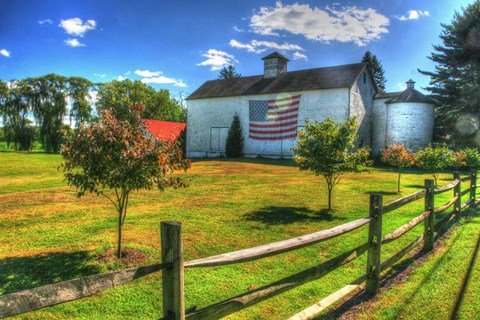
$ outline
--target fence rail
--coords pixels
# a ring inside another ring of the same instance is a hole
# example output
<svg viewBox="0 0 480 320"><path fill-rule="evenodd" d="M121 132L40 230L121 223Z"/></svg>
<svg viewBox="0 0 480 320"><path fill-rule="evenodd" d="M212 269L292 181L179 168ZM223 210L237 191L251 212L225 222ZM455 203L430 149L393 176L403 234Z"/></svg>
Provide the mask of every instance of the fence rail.
<svg viewBox="0 0 480 320"><path fill-rule="evenodd" d="M340 299L360 288L361 284L366 282L366 293L376 294L379 287L380 273L397 263L404 256L423 243L424 251L432 250L436 232L467 207L473 208L480 203L476 198L477 180L475 170L468 177L460 178L459 174L455 173L453 182L443 187L435 189L433 180L426 180L424 189L383 205L383 195L371 195L370 202L369 217L359 219L328 229L282 241L191 261L184 261L183 254L181 224L177 222L161 222L161 231L162 263L103 274L90 276L0 296L0 318L22 313L64 302L81 299L158 271L162 270L163 302L164 319L218 319L241 310L284 292L322 277L334 270L366 253L367 257L366 273L341 289L290 318L290 320L311 319ZM184 296L184 268L219 266L251 261L308 246L346 234L368 224L368 242L320 264L267 285L211 305L199 310L194 307L186 310ZM406 223L382 238L382 215L424 198L424 211ZM418 238L382 262L381 257L381 245L398 239L410 231L424 221L424 231ZM435 195L445 192L450 190L454 191L452 198L442 206L435 208ZM453 205L453 210L436 221L436 216L445 211ZM470 185L466 190L461 190L462 183L470 181ZM469 199L463 204L461 198L469 194Z"/></svg>

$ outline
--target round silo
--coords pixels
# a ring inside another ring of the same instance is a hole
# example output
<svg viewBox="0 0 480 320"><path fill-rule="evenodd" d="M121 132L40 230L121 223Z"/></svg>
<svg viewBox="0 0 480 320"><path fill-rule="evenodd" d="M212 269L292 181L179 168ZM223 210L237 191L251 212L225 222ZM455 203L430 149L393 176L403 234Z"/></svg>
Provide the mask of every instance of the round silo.
<svg viewBox="0 0 480 320"><path fill-rule="evenodd" d="M407 83L407 89L398 96L386 102L386 145L398 144L402 144L409 150L416 151L426 146L432 142L435 115L434 108L434 101L430 98L417 91L414 87L415 82L410 79Z"/></svg>

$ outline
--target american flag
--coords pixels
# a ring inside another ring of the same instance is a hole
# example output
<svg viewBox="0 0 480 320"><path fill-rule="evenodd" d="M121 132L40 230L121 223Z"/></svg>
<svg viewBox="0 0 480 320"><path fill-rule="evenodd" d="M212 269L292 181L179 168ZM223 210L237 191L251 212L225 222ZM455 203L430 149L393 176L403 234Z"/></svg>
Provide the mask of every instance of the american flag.
<svg viewBox="0 0 480 320"><path fill-rule="evenodd" d="M288 95L277 99L269 100L249 100L249 138L256 140L281 140L294 138L297 136L298 116L299 104L301 95L296 95L292 96Z"/></svg>

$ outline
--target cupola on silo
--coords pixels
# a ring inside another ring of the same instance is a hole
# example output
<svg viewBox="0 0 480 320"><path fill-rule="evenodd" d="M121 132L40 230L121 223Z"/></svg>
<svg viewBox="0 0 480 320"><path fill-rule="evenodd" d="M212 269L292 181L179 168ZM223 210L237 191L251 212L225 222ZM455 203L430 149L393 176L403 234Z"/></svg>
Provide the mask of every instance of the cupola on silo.
<svg viewBox="0 0 480 320"><path fill-rule="evenodd" d="M435 116L433 99L423 94L415 89L415 82L411 79L406 82L407 88L397 96L387 101L386 102L386 145L403 144L408 150L415 151L427 146L432 142Z"/></svg>

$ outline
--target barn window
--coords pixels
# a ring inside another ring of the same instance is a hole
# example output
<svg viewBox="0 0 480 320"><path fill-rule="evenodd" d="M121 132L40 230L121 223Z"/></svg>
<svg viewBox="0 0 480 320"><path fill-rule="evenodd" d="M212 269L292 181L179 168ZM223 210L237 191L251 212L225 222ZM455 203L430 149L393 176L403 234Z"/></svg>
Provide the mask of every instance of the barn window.
<svg viewBox="0 0 480 320"><path fill-rule="evenodd" d="M210 144L210 151L223 152L225 151L226 138L227 138L228 131L228 127L211 127Z"/></svg>
<svg viewBox="0 0 480 320"><path fill-rule="evenodd" d="M366 84L366 73L363 73L363 83Z"/></svg>

